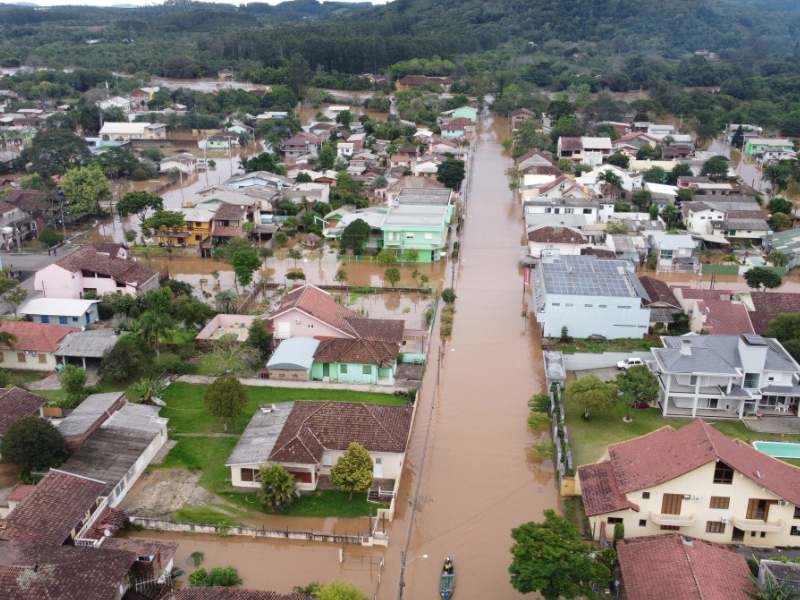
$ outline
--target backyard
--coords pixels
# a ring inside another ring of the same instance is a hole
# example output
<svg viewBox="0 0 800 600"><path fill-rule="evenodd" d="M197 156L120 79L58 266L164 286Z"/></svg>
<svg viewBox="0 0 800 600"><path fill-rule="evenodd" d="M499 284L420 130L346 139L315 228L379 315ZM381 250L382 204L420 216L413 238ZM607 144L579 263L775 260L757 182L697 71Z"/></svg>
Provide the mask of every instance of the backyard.
<svg viewBox="0 0 800 600"><path fill-rule="evenodd" d="M575 465L578 466L598 461L604 453L608 445L646 434L666 425L679 428L691 423L690 419L663 418L659 409L654 408L640 409L628 409L623 402L618 402L611 412L594 414L589 420L582 419L582 411L567 396L565 405L566 413L566 423ZM800 442L800 436L758 433L748 430L741 421L720 421L714 423L715 427L729 437L746 441L763 440L789 441ZM625 423L622 418L629 414L633 420L629 423Z"/></svg>
<svg viewBox="0 0 800 600"><path fill-rule="evenodd" d="M159 415L169 418L170 433L176 444L157 468L182 469L201 472L199 485L229 502L183 507L172 514L173 518L184 522L209 523L226 526L245 521L255 511L262 512L261 503L256 492L244 492L233 488L230 483L230 470L224 464L238 442L239 436L258 407L267 404L294 401L327 400L399 405L406 403L406 397L388 394L355 392L344 390L303 389L256 387L246 387L248 401L243 413L233 424L229 432L225 432L220 422L207 413L203 400L206 385L175 383L168 388L163 398L166 404ZM357 494L351 499L346 494L333 490L321 490L301 496L285 514L289 516L316 517L360 517L374 514L379 505L366 502L365 494Z"/></svg>
<svg viewBox="0 0 800 600"><path fill-rule="evenodd" d="M653 347L657 347L661 346L660 338L650 339L625 338L610 340L574 339L567 342L563 342L557 338L551 338L543 341L543 345L546 350L550 350L559 351L566 354L583 353L621 352L646 351Z"/></svg>

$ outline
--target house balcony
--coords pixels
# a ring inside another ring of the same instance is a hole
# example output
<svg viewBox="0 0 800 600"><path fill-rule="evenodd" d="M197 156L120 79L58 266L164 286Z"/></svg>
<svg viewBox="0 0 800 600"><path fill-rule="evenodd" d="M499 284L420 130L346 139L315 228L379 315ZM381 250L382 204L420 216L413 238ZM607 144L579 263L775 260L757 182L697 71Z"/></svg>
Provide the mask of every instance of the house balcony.
<svg viewBox="0 0 800 600"><path fill-rule="evenodd" d="M785 526L783 520L779 519L772 521L767 521L759 519L749 519L737 517L733 517L732 522L735 527L743 531L772 533L782 531Z"/></svg>
<svg viewBox="0 0 800 600"><path fill-rule="evenodd" d="M692 525L695 521L695 515L692 514L688 515L680 515L651 512L650 515L650 520L654 523L661 526L677 526L679 527Z"/></svg>

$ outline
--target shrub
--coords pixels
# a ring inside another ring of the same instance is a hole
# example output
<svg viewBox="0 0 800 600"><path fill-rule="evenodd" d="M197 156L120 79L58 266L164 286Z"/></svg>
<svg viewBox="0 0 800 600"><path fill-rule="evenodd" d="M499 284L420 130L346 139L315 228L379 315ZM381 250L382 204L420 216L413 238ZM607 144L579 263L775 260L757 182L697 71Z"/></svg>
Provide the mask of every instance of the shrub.
<svg viewBox="0 0 800 600"><path fill-rule="evenodd" d="M457 298L455 293L452 288L445 288L442 292L441 296L443 301L448 304L453 304Z"/></svg>
<svg viewBox="0 0 800 600"><path fill-rule="evenodd" d="M190 374L195 372L196 368L194 364L185 361L180 355L170 352L163 352L160 356L156 357L152 369L153 373L159 375L164 373L168 373L178 375Z"/></svg>

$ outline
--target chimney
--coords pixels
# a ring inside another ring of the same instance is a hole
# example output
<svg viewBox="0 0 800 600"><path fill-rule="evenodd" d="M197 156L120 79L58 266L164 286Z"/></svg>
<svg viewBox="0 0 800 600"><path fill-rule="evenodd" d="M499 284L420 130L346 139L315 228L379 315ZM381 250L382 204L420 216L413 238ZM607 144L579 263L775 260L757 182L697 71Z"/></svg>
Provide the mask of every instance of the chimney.
<svg viewBox="0 0 800 600"><path fill-rule="evenodd" d="M682 541L685 546L693 547L693 539L689 537L682 537Z"/></svg>
<svg viewBox="0 0 800 600"><path fill-rule="evenodd" d="M681 342L680 349L680 354L684 356L692 356L692 340L688 338L683 338L679 341Z"/></svg>

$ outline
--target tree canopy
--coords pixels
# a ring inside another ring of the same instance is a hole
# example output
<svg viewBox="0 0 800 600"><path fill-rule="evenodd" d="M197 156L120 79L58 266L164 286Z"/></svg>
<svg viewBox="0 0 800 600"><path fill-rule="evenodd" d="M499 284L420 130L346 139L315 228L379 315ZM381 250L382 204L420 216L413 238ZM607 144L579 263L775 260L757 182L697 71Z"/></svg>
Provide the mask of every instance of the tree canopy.
<svg viewBox="0 0 800 600"><path fill-rule="evenodd" d="M755 267L745 272L744 277L749 287L754 288L759 288L762 286L766 288L775 288L780 286L782 282L782 278L780 274L769 268L763 267Z"/></svg>
<svg viewBox="0 0 800 600"><path fill-rule="evenodd" d="M373 483L373 463L369 452L361 445L353 441L331 470L331 481L337 489L349 493L350 497L357 492L366 492Z"/></svg>
<svg viewBox="0 0 800 600"><path fill-rule="evenodd" d="M592 413L607 412L613 407L617 396L617 386L612 382L605 382L594 375L587 375L578 379L568 382L565 391L567 397L583 410L584 418L589 418Z"/></svg>
<svg viewBox="0 0 800 600"><path fill-rule="evenodd" d="M99 211L99 201L109 197L111 190L109 183L105 175L98 165L93 164L88 166L70 168L64 175L60 185L67 200L70 213L77 218L95 214Z"/></svg>
<svg viewBox="0 0 800 600"><path fill-rule="evenodd" d="M4 462L17 464L25 473L34 470L43 470L60 465L68 457L68 453L65 442L60 432L48 421L37 416L27 416L19 419L11 425L2 438L0 445L0 454Z"/></svg>
<svg viewBox="0 0 800 600"><path fill-rule="evenodd" d="M226 375L218 378L206 389L204 400L207 409L211 415L221 420L226 432L231 423L242 413L247 402L246 390L235 376Z"/></svg>

